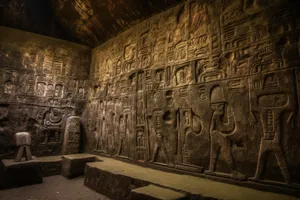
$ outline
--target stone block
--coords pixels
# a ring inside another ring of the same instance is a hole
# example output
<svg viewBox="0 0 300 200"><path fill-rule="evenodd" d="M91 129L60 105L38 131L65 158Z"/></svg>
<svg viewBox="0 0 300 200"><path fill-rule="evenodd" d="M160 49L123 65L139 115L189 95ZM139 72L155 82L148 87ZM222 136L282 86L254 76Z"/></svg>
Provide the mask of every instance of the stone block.
<svg viewBox="0 0 300 200"><path fill-rule="evenodd" d="M112 199L117 200L125 200L130 196L131 190L139 187L143 187L149 185L149 182L142 180L134 178L136 177L127 176L113 170L108 170L96 165L103 162L95 162L93 166L91 163L87 164L85 168L84 181L84 185ZM122 168L122 164L118 167ZM126 171L126 167L122 169ZM114 167L112 164L111 166L113 169Z"/></svg>
<svg viewBox="0 0 300 200"><path fill-rule="evenodd" d="M66 122L66 126L64 136L63 150L62 153L65 154L78 154L80 151L80 141L81 137L80 126L81 122L80 121L80 117L76 116L72 116L68 118Z"/></svg>
<svg viewBox="0 0 300 200"><path fill-rule="evenodd" d="M42 164L42 171L43 177L58 175L60 175L62 170L62 156L49 156L47 157L40 157L39 159L41 160Z"/></svg>
<svg viewBox="0 0 300 200"><path fill-rule="evenodd" d="M98 157L103 162L95 162L86 164L84 179L84 185L114 200L127 200L131 198L135 198L131 193L142 193L140 194L133 194L144 200L148 198L153 199L158 198L162 199L167 196L168 192L164 192L164 189L154 189L148 188L145 186L156 185L157 187L166 188L173 191L177 191L186 195L190 199L196 200L211 199L261 199L266 199L295 200L299 198L281 194L277 194L270 192L252 189L242 186L250 186L248 185L233 185L214 181L204 178L196 177L188 175L171 173L140 166L105 157ZM276 189L283 193L288 191L279 190L279 187L274 187L274 191ZM293 196L300 195L294 191L290 191ZM154 196L153 192L158 194L158 196ZM261 185L256 185L256 188L261 187ZM147 188L142 189L135 189L145 187Z"/></svg>
<svg viewBox="0 0 300 200"><path fill-rule="evenodd" d="M95 157L94 155L86 154L75 154L71 155L65 155L63 156L62 165L62 175L67 178L72 178L80 176L84 174L85 164L89 162L94 162L96 158Z"/></svg>
<svg viewBox="0 0 300 200"><path fill-rule="evenodd" d="M142 200L140 199L147 200L182 200L187 199L186 195L182 193L172 190L160 187L154 185L151 185L147 186L139 188L132 190L130 198L130 200Z"/></svg>
<svg viewBox="0 0 300 200"><path fill-rule="evenodd" d="M29 185L38 184L43 182L41 161L39 160L34 159L29 161L23 162L16 162L13 160L2 160L1 165L1 178L0 180L1 188L7 189L8 188L12 188Z"/></svg>
<svg viewBox="0 0 300 200"><path fill-rule="evenodd" d="M19 147L25 145L29 145L30 147L31 143L31 138L30 133L26 132L19 132L15 134L16 141L16 145Z"/></svg>

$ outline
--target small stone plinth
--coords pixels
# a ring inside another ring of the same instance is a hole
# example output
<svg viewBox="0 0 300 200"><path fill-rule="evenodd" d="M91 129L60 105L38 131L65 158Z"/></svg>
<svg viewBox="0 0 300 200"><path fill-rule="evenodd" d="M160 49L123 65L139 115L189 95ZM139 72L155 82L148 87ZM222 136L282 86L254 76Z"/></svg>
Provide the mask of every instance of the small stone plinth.
<svg viewBox="0 0 300 200"><path fill-rule="evenodd" d="M38 184L43 182L41 161L39 160L34 159L29 161L23 162L16 162L13 160L2 160L1 165L0 186L0 188L6 189L11 188L19 187L29 185Z"/></svg>
<svg viewBox="0 0 300 200"><path fill-rule="evenodd" d="M73 155L65 155L63 156L62 165L62 175L67 178L74 178L80 176L84 174L85 164L89 162L94 162L96 159L94 155L84 154L75 154Z"/></svg>
<svg viewBox="0 0 300 200"><path fill-rule="evenodd" d="M140 199L147 200L182 200L187 199L185 194L177 192L176 191L160 187L154 185L151 185L147 186L139 188L132 190L130 198L130 200L142 200Z"/></svg>

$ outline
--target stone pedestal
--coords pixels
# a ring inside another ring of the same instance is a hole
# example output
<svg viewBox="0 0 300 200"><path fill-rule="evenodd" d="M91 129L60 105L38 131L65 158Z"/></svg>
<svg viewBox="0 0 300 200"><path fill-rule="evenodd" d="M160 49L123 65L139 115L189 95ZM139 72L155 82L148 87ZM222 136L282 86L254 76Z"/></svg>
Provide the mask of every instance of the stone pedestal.
<svg viewBox="0 0 300 200"><path fill-rule="evenodd" d="M42 172L41 161L39 160L34 159L29 161L23 162L16 162L13 160L2 160L1 165L1 176L0 182L1 188L13 188L27 185L38 184L43 182L42 176Z"/></svg>
<svg viewBox="0 0 300 200"><path fill-rule="evenodd" d="M76 154L72 155L67 155L63 156L62 167L62 175L67 178L74 178L80 176L84 174L85 164L89 162L93 162L95 161L95 157L94 155L84 154Z"/></svg>

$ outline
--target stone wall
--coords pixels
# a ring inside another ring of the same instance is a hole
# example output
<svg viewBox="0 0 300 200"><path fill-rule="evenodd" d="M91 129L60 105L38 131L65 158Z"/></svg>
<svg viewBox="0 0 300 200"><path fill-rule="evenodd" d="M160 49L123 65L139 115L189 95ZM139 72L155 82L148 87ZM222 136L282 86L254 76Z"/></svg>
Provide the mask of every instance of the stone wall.
<svg viewBox="0 0 300 200"><path fill-rule="evenodd" d="M32 147L33 155L49 155L60 154L62 150L64 127L65 121L68 116L76 114L80 115L85 104L87 97L90 56L91 51L88 47L82 46L64 41L21 31L0 26L0 133L0 158L9 157L13 156L15 148L14 141L14 133L21 131L27 131L31 133L32 139Z"/></svg>
<svg viewBox="0 0 300 200"><path fill-rule="evenodd" d="M254 177L255 181L268 180L291 183L300 181L299 165L300 161L300 114L298 110L300 101L299 37L300 19L298 10L300 1L271 0L267 1L249 0L235 0L197 1L191 0L147 20L93 50L92 65L90 76L91 84L87 109L85 113L87 137L86 150L123 158L153 166L163 166L191 172L204 172L209 176L218 176L238 180L244 180L248 177Z"/></svg>

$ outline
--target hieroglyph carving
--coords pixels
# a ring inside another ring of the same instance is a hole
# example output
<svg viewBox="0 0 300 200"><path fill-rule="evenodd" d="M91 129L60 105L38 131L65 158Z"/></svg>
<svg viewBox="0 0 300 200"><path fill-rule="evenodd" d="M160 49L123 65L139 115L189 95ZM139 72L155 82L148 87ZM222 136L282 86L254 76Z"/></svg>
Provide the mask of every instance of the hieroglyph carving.
<svg viewBox="0 0 300 200"><path fill-rule="evenodd" d="M238 172L236 166L232 153L230 141L230 136L236 133L236 124L234 115L230 107L227 103L223 89L220 85L215 85L211 90L210 103L213 113L210 124L210 158L209 169L205 173L209 175L213 175L217 174L215 171L218 158L221 150L222 150L226 161L228 165L232 172L231 176L227 176L239 180L245 180L246 176Z"/></svg>
<svg viewBox="0 0 300 200"><path fill-rule="evenodd" d="M66 125L64 135L63 154L74 154L79 153L80 149L81 133L80 126L81 122L80 121L80 117L76 116L70 116L66 121Z"/></svg>
<svg viewBox="0 0 300 200"><path fill-rule="evenodd" d="M261 79L254 79L254 82L260 82L260 87L254 87L255 85L252 86L252 107L253 111L259 112L260 119L262 126L263 136L261 140L257 164L257 167L254 178L251 180L259 181L262 179L263 173L264 168L267 161L268 153L272 152L275 154L278 165L284 178L286 183L290 184L292 180L289 171L288 165L283 148L282 143L282 128L283 124L289 124L293 117L295 108L293 96L289 90L288 82L282 79L275 73L263 75ZM281 120L283 116L286 112L290 115L285 122ZM286 72L284 73L286 78L290 75Z"/></svg>

